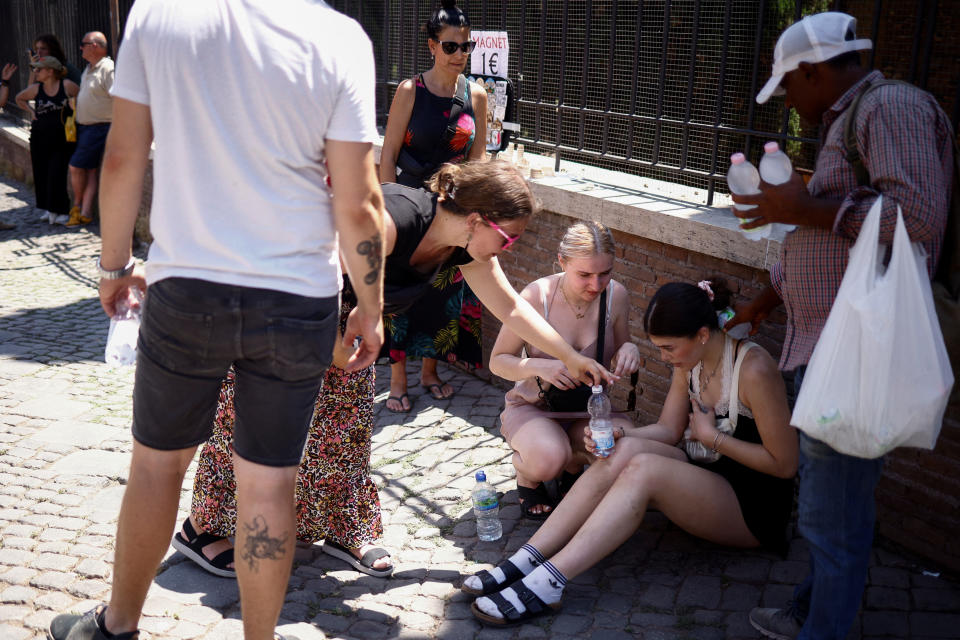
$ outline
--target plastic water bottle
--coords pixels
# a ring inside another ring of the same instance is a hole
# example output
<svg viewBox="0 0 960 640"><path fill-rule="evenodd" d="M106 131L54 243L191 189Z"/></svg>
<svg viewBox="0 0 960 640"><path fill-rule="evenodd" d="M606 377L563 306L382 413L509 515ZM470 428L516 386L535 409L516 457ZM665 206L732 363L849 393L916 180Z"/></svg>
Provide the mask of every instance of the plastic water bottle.
<svg viewBox="0 0 960 640"><path fill-rule="evenodd" d="M778 143L773 140L764 145L764 154L759 163L759 175L764 182L773 185L783 184L789 181L793 173L792 163L789 158L779 147ZM785 231L791 231L796 228L795 225L777 224Z"/></svg>
<svg viewBox="0 0 960 640"><path fill-rule="evenodd" d="M587 409L590 416L589 426L592 433L592 438L595 444L595 456L601 458L606 458L614 451L613 425L610 418L611 406L608 398L604 392L602 385L594 385L592 389L592 394L588 402Z"/></svg>
<svg viewBox="0 0 960 640"><path fill-rule="evenodd" d="M484 541L494 541L500 539L502 535L502 526L500 521L497 495L494 489L486 480L485 471L476 471L475 478L477 482L472 491L472 498L476 520L476 527L479 540Z"/></svg>
<svg viewBox="0 0 960 640"><path fill-rule="evenodd" d="M731 165L727 175L727 183L731 192L738 195L750 195L759 193L760 176L756 168L748 161L743 153L734 153L731 157ZM764 225L755 229L740 229L750 239L758 240L768 237L770 230L770 225ZM735 208L741 211L747 211L756 207L756 205L750 205L734 204Z"/></svg>
<svg viewBox="0 0 960 640"><path fill-rule="evenodd" d="M751 327L750 323L743 322L728 328L725 332L734 339L739 340L747 338ZM735 309L728 307L718 313L718 320L719 326L722 330L726 326L729 320L735 316Z"/></svg>
<svg viewBox="0 0 960 640"><path fill-rule="evenodd" d="M136 361L136 350L141 316L140 305L142 301L142 295L137 287L131 287L127 297L117 301L115 308L115 315L111 318L105 351L105 362L112 366L133 365Z"/></svg>

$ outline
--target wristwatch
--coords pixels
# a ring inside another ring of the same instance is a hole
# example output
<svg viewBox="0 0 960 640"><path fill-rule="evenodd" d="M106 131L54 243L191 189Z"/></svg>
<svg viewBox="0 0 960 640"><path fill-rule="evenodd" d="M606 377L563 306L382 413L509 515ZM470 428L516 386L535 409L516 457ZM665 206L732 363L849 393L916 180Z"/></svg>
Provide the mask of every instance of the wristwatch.
<svg viewBox="0 0 960 640"><path fill-rule="evenodd" d="M135 264L135 259L131 256L127 264L123 268L114 270L108 270L103 267L99 257L97 260L97 269L101 279L114 280L128 276L133 272Z"/></svg>

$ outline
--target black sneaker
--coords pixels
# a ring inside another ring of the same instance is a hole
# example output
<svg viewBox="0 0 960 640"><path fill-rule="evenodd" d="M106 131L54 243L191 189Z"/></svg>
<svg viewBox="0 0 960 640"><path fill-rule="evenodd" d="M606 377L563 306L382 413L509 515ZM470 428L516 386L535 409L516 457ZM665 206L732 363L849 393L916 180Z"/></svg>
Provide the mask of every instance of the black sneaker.
<svg viewBox="0 0 960 640"><path fill-rule="evenodd" d="M52 620L47 634L48 640L108 640L97 621L102 618L107 605L101 604L83 614L61 614ZM134 631L129 633L113 634L113 640L138 640L140 632Z"/></svg>
<svg viewBox="0 0 960 640"><path fill-rule="evenodd" d="M750 624L764 636L778 640L794 640L801 630L802 625L787 609L773 608L753 608L749 614Z"/></svg>

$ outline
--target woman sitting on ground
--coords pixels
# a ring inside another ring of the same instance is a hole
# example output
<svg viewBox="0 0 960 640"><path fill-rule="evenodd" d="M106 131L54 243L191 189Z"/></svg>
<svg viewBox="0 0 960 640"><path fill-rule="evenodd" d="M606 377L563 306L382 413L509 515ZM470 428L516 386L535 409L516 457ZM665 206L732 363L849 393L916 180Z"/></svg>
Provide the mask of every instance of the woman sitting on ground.
<svg viewBox="0 0 960 640"><path fill-rule="evenodd" d="M472 605L473 614L485 623L500 626L519 623L559 608L565 584L617 549L637 530L648 508L656 508L685 531L719 544L744 548L763 547L783 552L786 547L786 527L792 508L793 482L798 456L797 434L791 426L784 384L775 362L765 350L745 341L735 341L718 329L716 310L727 306L727 294L715 279L716 297L704 281L703 287L673 282L658 289L644 315L644 329L666 363L673 365L672 382L657 424L626 430L609 459L594 462L542 526L521 549L492 571L482 571L464 580L463 591L480 596ZM680 449L663 447L663 442L678 442L689 426L692 440L723 456L714 462L692 463ZM716 420L732 411L737 417L736 431L728 434Z"/></svg>
<svg viewBox="0 0 960 640"><path fill-rule="evenodd" d="M580 445L589 416L585 411L591 388L573 380L563 363L530 345L504 325L492 350L489 366L492 373L517 383L505 396L505 408L501 416L501 434L514 451L513 462L517 476L518 494L523 515L533 520L545 520L554 506L543 484L562 475L561 490L568 489L584 466L592 461ZM558 261L562 271L530 283L521 294L563 338L583 355L594 358L619 376L630 375L638 369L640 360L638 347L629 340L629 296L623 285L611 279L614 263L614 241L610 230L596 222L579 222L567 229L559 248ZM614 428L628 428L632 424L626 416L614 416Z"/></svg>

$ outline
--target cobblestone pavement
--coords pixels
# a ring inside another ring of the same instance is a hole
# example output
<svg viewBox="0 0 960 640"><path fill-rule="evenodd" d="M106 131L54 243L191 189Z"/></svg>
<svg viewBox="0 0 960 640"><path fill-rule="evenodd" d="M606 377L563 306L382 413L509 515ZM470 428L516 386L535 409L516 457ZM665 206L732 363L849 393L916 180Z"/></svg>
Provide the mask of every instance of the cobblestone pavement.
<svg viewBox="0 0 960 640"><path fill-rule="evenodd" d="M457 395L439 403L424 395L414 396L414 411L408 415L391 414L379 403L373 451L375 475L383 503L387 546L393 551L398 570L391 579L376 579L343 569L344 565L320 552L318 545L299 547L280 628L301 638L439 638L453 640L479 638L756 638L746 618L750 607L782 605L805 572L806 554L803 542L795 538L786 559L764 553L719 548L685 535L654 512L618 552L572 583L560 614L513 630L484 629L471 618L468 598L457 589L462 575L486 567L520 546L534 529L519 518L509 451L496 432L502 392L466 373L449 370ZM40 638L54 614L87 608L108 596L115 522L129 464L132 369L109 369L102 360L107 324L96 298L94 260L100 244L94 228L68 229L35 222L32 191L17 183L0 180L0 220L16 223L14 231L0 231L0 639ZM960 586L928 565L878 547L875 552L864 608L850 637L960 638ZM236 582L211 576L171 550L150 591L141 625L149 638L240 638L241 632ZM496 543L477 542L468 498L473 472L481 467L504 494L502 513L505 537ZM192 467L182 494L180 520L187 515ZM378 401L386 398L386 367L379 368Z"/></svg>

